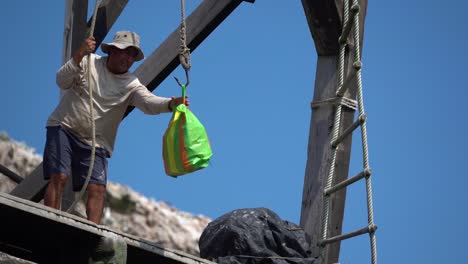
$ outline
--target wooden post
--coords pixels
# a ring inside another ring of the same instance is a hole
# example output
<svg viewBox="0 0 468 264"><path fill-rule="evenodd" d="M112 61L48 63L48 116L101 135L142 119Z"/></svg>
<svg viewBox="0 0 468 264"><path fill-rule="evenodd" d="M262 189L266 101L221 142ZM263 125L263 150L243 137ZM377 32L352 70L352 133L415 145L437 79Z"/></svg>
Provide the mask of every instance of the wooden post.
<svg viewBox="0 0 468 264"><path fill-rule="evenodd" d="M86 36L86 25L88 5L88 0L67 0L65 7L64 35L63 44L62 65L66 63L71 57L75 51L79 49L81 43ZM67 210L71 205L75 199L73 190L72 189L72 181L70 178L66 183L62 197L62 210ZM37 170L36 168L35 172L37 175L35 181L40 184L35 186L45 186L41 188L40 195L34 195L36 199L41 200L43 196L48 183L49 182L44 180L42 170ZM60 96L63 96L63 91L60 91ZM33 177L27 177L29 181ZM23 186L27 184L26 181Z"/></svg>
<svg viewBox="0 0 468 264"><path fill-rule="evenodd" d="M73 10L71 10L71 18L68 17L70 11L66 10L65 30L67 27L67 21L71 21L73 30L70 34L65 36L64 41L64 46L71 42L71 49L67 50L68 51L63 58L62 64L66 63L81 45L84 39L88 37L91 23L91 19L86 23L87 16L88 0L73 0ZM102 2L97 11L94 35L96 42L96 47L98 47L105 37L114 23L121 13L128 2L128 0L108 0ZM72 205L75 199L75 194L72 187L72 181L71 179L67 181L62 198L61 209L65 211Z"/></svg>
<svg viewBox="0 0 468 264"><path fill-rule="evenodd" d="M64 64L80 46L81 43L85 37L86 31L86 25L88 5L88 0L67 0L65 8L64 35L63 49L62 58L62 64Z"/></svg>
<svg viewBox="0 0 468 264"><path fill-rule="evenodd" d="M313 109L310 125L308 153L303 192L300 225L312 237L312 248L313 256L319 256L319 249L317 244L321 239L321 228L323 212L323 192L326 179L328 175L331 156L331 133L333 128L334 110L334 105L325 105ZM341 33L343 12L343 0L328 1L324 0L301 0L315 44L318 56L313 102L317 102L336 97L338 56L339 50L338 39ZM346 194L346 189L331 195L328 237L332 237L341 234ZM337 159L335 165L335 184L344 180L348 177L349 166L352 138L348 137L338 148ZM337 263L339 258L340 241L327 246L324 254L323 263ZM343 108L341 128L348 128L353 122L355 110ZM345 59L345 74L351 73L354 55L352 49L348 47ZM360 6L361 29L363 27L367 4L367 0L359 0ZM356 99L357 88L354 84L348 90L344 97ZM363 35L361 30L361 41Z"/></svg>

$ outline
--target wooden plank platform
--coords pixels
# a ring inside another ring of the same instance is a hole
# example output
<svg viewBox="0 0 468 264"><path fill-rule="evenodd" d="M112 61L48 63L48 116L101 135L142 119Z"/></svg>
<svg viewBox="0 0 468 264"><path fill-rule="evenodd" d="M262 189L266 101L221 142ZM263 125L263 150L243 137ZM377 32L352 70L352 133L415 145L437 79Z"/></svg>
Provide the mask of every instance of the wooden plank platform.
<svg viewBox="0 0 468 264"><path fill-rule="evenodd" d="M124 240L127 245L127 263L160 263L177 264L181 263L192 264L211 264L212 262L175 250L162 248L148 241L142 240L133 236L110 229L104 226L97 225L85 219L26 200L4 193L0 193L0 251L24 259L38 263L86 263L90 253L90 249L94 249L101 236L108 236L117 237Z"/></svg>

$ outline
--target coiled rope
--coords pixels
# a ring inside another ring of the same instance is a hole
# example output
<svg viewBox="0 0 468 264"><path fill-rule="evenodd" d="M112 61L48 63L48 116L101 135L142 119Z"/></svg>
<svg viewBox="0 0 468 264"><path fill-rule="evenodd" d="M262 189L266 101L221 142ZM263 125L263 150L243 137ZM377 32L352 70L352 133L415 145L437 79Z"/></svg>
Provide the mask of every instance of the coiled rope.
<svg viewBox="0 0 468 264"><path fill-rule="evenodd" d="M91 54L87 54L87 80L89 91L90 119L91 127L92 141L91 158L90 165L87 176L82 188L79 193L75 195L75 198L72 204L66 211L71 212L82 197L87 188L94 168L95 156L96 145L95 130L94 111L93 100L93 93L91 85L91 69L90 71L91 63ZM97 14L98 4L98 0L95 1L95 6L90 28L89 35L88 33L88 38L93 36Z"/></svg>
<svg viewBox="0 0 468 264"><path fill-rule="evenodd" d="M186 30L185 9L185 0L181 0L181 20L180 37L179 58L180 64L181 64L185 71L186 78L186 82L184 85L179 81L177 77L174 77L178 84L182 87L184 86L185 88L189 85L190 81L189 71L191 68L191 57L190 50L187 46Z"/></svg>

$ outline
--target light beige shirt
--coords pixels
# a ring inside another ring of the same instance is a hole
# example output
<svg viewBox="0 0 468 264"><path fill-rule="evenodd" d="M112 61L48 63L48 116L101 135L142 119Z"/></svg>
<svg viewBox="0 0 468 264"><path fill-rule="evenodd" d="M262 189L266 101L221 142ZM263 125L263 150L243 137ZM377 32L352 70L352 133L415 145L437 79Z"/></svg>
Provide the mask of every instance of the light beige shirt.
<svg viewBox="0 0 468 264"><path fill-rule="evenodd" d="M154 95L140 82L136 76L130 73L114 74L109 71L106 66L107 58L91 54L91 86L93 90L94 114L96 142L97 146L104 148L112 154L118 128L126 110L129 105L134 106L148 114L157 114L165 112L169 112L168 105L170 98L159 97ZM78 66L72 58L58 70L56 77L57 84L63 91L59 104L47 120L47 126L61 126L75 135L84 142L90 145L92 144L92 130L90 119L89 92L87 82L87 56L82 61Z"/></svg>

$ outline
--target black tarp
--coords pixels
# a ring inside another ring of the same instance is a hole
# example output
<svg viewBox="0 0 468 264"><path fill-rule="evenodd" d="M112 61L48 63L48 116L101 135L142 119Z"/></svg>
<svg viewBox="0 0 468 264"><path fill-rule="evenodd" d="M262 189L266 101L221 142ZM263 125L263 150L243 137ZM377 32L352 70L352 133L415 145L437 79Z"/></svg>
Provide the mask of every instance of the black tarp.
<svg viewBox="0 0 468 264"><path fill-rule="evenodd" d="M283 220L274 212L266 208L254 208L250 209L238 209L224 215L211 222L205 229L202 234L199 241L200 253L201 257L207 259L220 263L230 263L257 264L272 263L283 264L287 263L306 264L313 264L315 259L311 257L310 246L310 237L297 225Z"/></svg>

